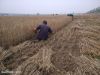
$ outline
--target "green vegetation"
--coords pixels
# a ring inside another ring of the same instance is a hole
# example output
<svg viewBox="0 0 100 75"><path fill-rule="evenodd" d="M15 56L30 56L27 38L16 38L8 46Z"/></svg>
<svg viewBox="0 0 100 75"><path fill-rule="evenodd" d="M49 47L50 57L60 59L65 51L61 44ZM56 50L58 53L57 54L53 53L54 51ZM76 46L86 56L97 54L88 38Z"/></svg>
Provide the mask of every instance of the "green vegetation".
<svg viewBox="0 0 100 75"><path fill-rule="evenodd" d="M100 56L99 55L97 56L94 57L100 60Z"/></svg>
<svg viewBox="0 0 100 75"><path fill-rule="evenodd" d="M100 13L100 7L98 7L94 9L89 11L88 13Z"/></svg>

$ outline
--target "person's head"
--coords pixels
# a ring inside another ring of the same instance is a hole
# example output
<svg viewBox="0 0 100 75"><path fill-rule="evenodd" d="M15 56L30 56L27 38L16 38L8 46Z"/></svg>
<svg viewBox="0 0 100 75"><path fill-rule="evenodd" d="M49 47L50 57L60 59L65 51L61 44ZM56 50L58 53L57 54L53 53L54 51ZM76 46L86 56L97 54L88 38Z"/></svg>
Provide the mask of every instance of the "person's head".
<svg viewBox="0 0 100 75"><path fill-rule="evenodd" d="M43 24L47 25L47 21L45 20L44 19Z"/></svg>

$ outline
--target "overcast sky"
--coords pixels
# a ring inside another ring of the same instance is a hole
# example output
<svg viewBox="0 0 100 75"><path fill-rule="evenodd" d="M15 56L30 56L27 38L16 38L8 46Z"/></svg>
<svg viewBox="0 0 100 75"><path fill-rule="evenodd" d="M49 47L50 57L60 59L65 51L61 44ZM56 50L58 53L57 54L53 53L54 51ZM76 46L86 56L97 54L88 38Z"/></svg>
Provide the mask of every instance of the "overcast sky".
<svg viewBox="0 0 100 75"><path fill-rule="evenodd" d="M0 0L0 13L18 13L23 14L21 13L28 14L37 14L35 13L48 14L56 13L60 14L71 13L75 12L73 13L83 13L88 11L92 9L100 6L100 0Z"/></svg>

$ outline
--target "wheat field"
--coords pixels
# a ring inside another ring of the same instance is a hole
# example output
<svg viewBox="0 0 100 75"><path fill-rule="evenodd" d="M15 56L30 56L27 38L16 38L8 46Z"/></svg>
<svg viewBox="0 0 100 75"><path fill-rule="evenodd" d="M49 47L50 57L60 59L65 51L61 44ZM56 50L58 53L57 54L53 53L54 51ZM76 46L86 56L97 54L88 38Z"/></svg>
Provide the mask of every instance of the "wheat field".
<svg viewBox="0 0 100 75"><path fill-rule="evenodd" d="M8 47L11 46L16 45L26 40L30 39L34 37L34 30L38 25L42 23L43 20L47 20L48 21L48 25L51 27L54 32L58 29L63 25L66 23L70 22L71 20L71 18L65 15L66 16L62 15L55 16L51 16L47 15L49 16L0 16L0 45L4 47Z"/></svg>
<svg viewBox="0 0 100 75"><path fill-rule="evenodd" d="M27 40L15 46L10 47L9 49L5 50L1 47L0 50L0 68L1 72L3 69L4 71L8 69L8 71L13 71L13 73L8 74L11 75L100 75L100 34L100 19L99 15L82 15L80 16L75 17L74 21L70 21L70 23L69 23L65 21L69 19L63 20L65 24L65 25L57 27L55 26L57 29L57 31L54 27L55 33L46 41L35 42L31 40Z"/></svg>

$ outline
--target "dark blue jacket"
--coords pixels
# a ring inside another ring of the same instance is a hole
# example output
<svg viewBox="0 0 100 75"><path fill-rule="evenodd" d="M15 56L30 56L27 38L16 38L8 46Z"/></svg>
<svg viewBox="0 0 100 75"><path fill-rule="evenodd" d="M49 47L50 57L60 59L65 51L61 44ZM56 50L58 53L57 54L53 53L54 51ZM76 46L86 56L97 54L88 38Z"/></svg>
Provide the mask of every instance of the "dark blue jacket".
<svg viewBox="0 0 100 75"><path fill-rule="evenodd" d="M50 27L48 25L42 24L43 25L39 25L36 29L37 33L38 31L37 35L37 39L40 40L46 40L48 38L48 34L51 33L52 33L52 31Z"/></svg>

